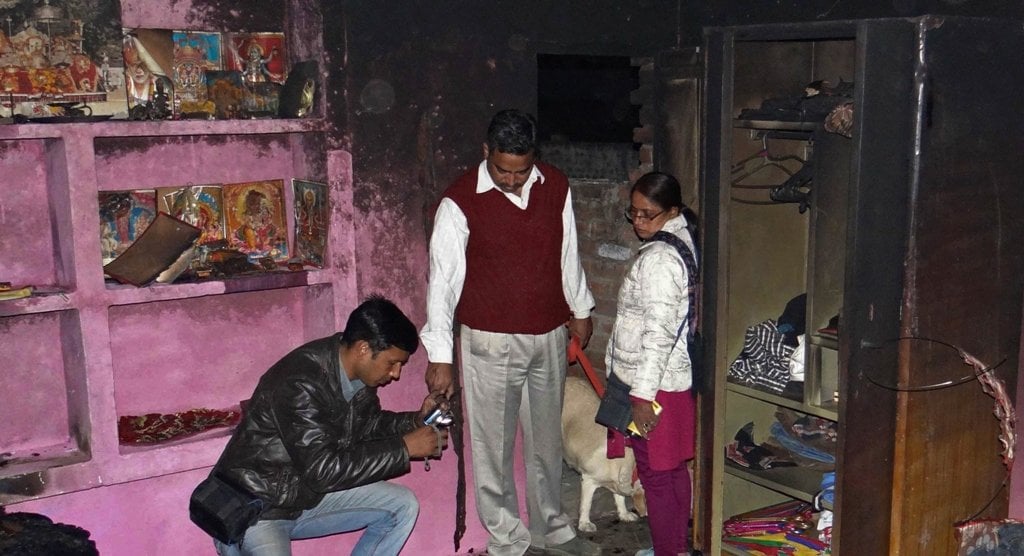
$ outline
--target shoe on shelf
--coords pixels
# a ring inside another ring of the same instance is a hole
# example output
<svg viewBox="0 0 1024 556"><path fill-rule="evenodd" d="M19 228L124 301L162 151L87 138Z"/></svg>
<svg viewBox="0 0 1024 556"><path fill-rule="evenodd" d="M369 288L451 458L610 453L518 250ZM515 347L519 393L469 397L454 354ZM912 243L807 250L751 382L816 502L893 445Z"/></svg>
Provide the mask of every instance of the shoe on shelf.
<svg viewBox="0 0 1024 556"><path fill-rule="evenodd" d="M635 556L654 556L654 551L653 547L651 548L641 549L635 553Z"/></svg>
<svg viewBox="0 0 1024 556"><path fill-rule="evenodd" d="M558 545L546 547L546 554L554 556L599 556L602 551L600 546L590 541L578 536L568 541Z"/></svg>

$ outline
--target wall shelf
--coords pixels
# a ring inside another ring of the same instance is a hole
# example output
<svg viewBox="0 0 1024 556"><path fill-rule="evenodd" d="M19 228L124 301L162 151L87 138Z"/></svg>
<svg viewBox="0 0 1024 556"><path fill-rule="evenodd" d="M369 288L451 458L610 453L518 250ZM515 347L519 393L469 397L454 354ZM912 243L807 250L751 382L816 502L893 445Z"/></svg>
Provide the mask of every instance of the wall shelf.
<svg viewBox="0 0 1024 556"><path fill-rule="evenodd" d="M0 301L0 317L68 310L76 306L76 292L53 289L48 291L34 291L30 297Z"/></svg>
<svg viewBox="0 0 1024 556"><path fill-rule="evenodd" d="M806 403L801 399L795 399L783 396L749 386L728 382L726 386L727 390L744 396L811 415L834 421L838 419L836 406L834 402L818 405Z"/></svg>
<svg viewBox="0 0 1024 556"><path fill-rule="evenodd" d="M222 280L164 284L154 284L144 287L138 287L107 282L105 285L107 302L111 305L122 305L160 301L167 301L205 296L250 292L326 284L330 284L334 276L333 272L322 270L305 270L301 271L279 271L235 277Z"/></svg>
<svg viewBox="0 0 1024 556"><path fill-rule="evenodd" d="M257 135L287 133L304 133L325 131L327 124L323 118L297 119L210 120L180 120L146 121L111 120L101 122L79 123L32 123L0 125L0 140L39 139L56 139L65 137L70 134L85 137L127 137L209 135Z"/></svg>
<svg viewBox="0 0 1024 556"><path fill-rule="evenodd" d="M21 393L0 402L0 455L0 504L6 505L208 467L215 462L232 430L224 427L155 445L122 445L116 428L120 415L169 414L197 408L224 409L249 397L260 375L281 356L302 343L331 334L342 328L355 293L354 278L347 272L353 260L349 153L329 149L323 83L317 89L315 116L303 119L113 121L0 124L0 171L18 184L7 191L0 212L11 223L0 253L0 267L14 287L35 286L40 295L0 302L0 360L10 361L0 379L4 391ZM323 269L285 270L197 282L128 286L105 280L101 262L99 192L283 179L284 220L291 253L294 249L295 206L291 186L293 178L327 183L330 204L328 248ZM320 6L307 0L286 0L281 30L289 37L289 54L323 63ZM135 27L164 29L163 11L147 3L143 11L157 21L132 21Z"/></svg>
<svg viewBox="0 0 1024 556"><path fill-rule="evenodd" d="M739 477L766 488L809 503L813 502L813 498L821 489L822 472L799 467L782 467L765 470L754 470L741 467L729 461L725 468L728 474Z"/></svg>

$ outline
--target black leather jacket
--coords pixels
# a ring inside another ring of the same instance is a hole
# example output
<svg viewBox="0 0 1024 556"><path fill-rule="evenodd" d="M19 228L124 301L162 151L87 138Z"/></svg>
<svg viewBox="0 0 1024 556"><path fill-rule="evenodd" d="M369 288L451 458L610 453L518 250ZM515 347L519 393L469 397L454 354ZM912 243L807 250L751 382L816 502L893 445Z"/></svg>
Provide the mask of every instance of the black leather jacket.
<svg viewBox="0 0 1024 556"><path fill-rule="evenodd" d="M382 410L375 388L363 387L347 402L341 393L339 356L340 334L303 344L277 362L264 374L254 392L241 421L212 471L257 495L270 505L261 519L292 519L318 503L326 493L372 483L402 475L410 470L410 460L401 436L418 426L418 412L397 413Z"/></svg>

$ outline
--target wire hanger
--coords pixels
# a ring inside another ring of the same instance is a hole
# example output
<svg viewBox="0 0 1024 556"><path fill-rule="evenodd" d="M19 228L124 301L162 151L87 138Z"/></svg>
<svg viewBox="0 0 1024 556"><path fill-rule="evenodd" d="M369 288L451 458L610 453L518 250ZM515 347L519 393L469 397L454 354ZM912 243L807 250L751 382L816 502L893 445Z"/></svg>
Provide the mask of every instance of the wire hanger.
<svg viewBox="0 0 1024 556"><path fill-rule="evenodd" d="M761 135L762 149L756 153L745 158L734 164L731 169L732 178L730 183L733 187L745 189L769 189L779 184L761 185L743 185L742 181L769 168L774 168L783 172L789 177L795 173L780 162L795 161L802 164L806 162L802 158L792 155L776 156L772 155L768 147L768 135Z"/></svg>

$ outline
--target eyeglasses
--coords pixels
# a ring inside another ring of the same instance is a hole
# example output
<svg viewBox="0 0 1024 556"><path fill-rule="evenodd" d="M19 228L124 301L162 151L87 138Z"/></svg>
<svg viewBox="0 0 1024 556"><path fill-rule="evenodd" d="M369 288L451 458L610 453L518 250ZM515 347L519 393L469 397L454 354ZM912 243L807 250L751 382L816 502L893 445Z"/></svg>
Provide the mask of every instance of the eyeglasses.
<svg viewBox="0 0 1024 556"><path fill-rule="evenodd" d="M652 221L667 211L665 209L654 214L647 213L633 207L627 207L624 211L624 215L627 221L631 223L640 220Z"/></svg>

